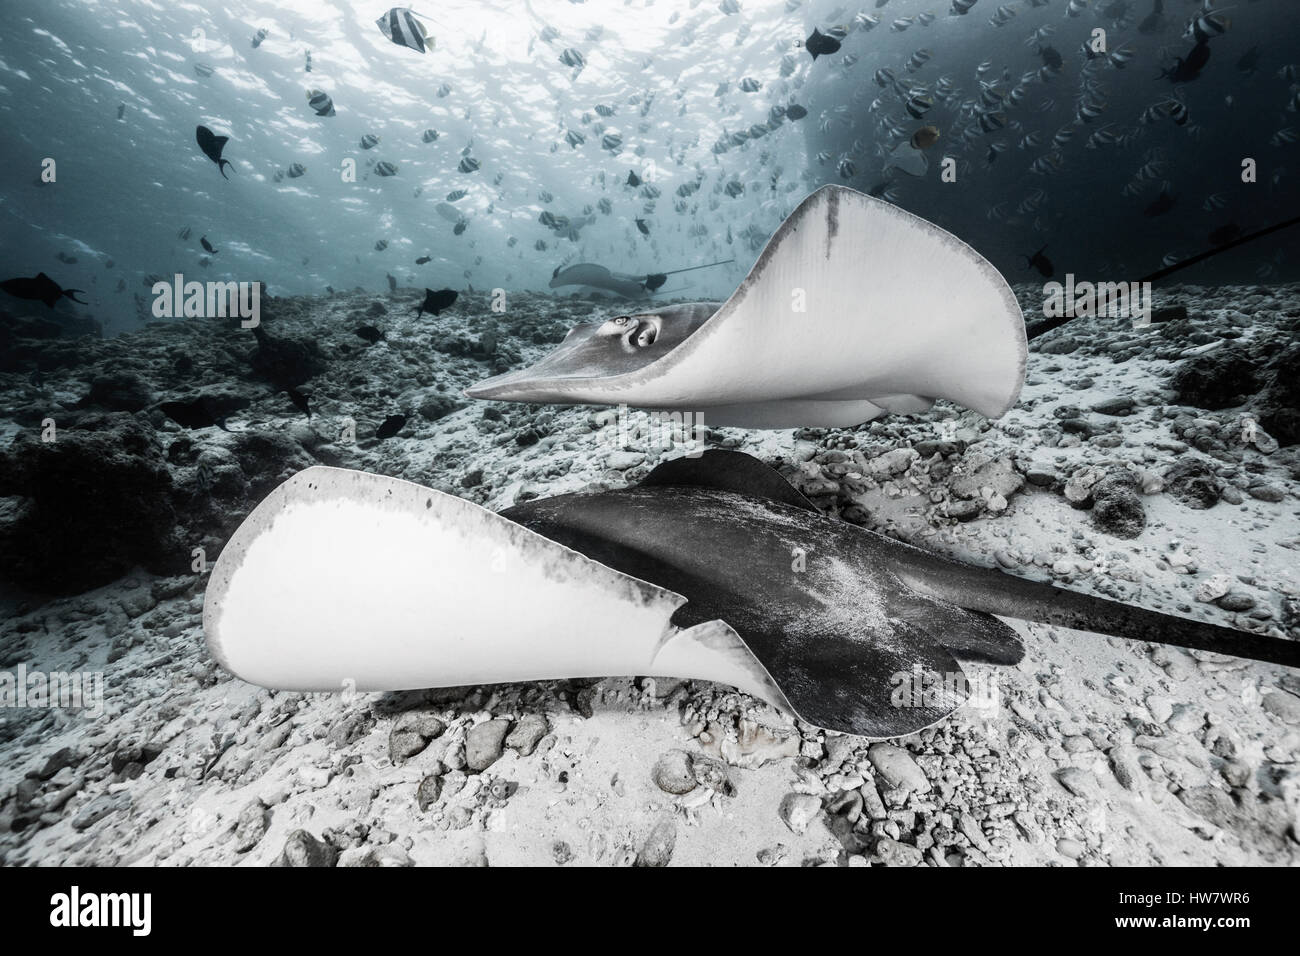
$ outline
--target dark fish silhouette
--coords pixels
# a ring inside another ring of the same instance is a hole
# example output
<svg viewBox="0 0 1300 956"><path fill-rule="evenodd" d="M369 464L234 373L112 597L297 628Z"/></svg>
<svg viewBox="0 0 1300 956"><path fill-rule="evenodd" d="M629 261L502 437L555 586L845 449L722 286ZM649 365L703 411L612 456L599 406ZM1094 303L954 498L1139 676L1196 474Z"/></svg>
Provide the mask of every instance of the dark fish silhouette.
<svg viewBox="0 0 1300 956"><path fill-rule="evenodd" d="M642 184L642 180L636 175L635 171L629 171L629 173L625 185L632 187L638 187Z"/></svg>
<svg viewBox="0 0 1300 956"><path fill-rule="evenodd" d="M375 434L378 439L386 439L395 436L407 422L407 416L400 414L387 416L377 429Z"/></svg>
<svg viewBox="0 0 1300 956"><path fill-rule="evenodd" d="M1210 58L1210 48L1207 41L1201 39L1188 54L1186 58L1179 57L1175 58L1175 66L1161 71L1158 78L1167 78L1174 84L1189 82L1198 78Z"/></svg>
<svg viewBox="0 0 1300 956"><path fill-rule="evenodd" d="M85 305L89 303L76 298L76 294L85 294L84 290L74 289L63 289L42 271L37 276L13 278L0 282L0 288L17 298L40 301L52 308L60 298L65 296L73 301Z"/></svg>
<svg viewBox="0 0 1300 956"><path fill-rule="evenodd" d="M792 104L787 107L785 115L787 119L794 120L799 120L805 118L808 114L807 109L801 105L797 104Z"/></svg>
<svg viewBox="0 0 1300 956"><path fill-rule="evenodd" d="M1177 197L1167 191L1162 189L1160 195L1145 208L1144 213L1147 217L1154 217L1162 215L1172 209L1176 203Z"/></svg>
<svg viewBox="0 0 1300 956"><path fill-rule="evenodd" d="M396 292L398 286L396 278L390 274L386 273L386 278L391 292Z"/></svg>
<svg viewBox="0 0 1300 956"><path fill-rule="evenodd" d="M200 242L203 248L208 252L212 254L217 254L218 252L205 237L201 237Z"/></svg>
<svg viewBox="0 0 1300 956"><path fill-rule="evenodd" d="M634 220L638 229L643 235L648 236L650 235L650 230L645 220L638 218Z"/></svg>
<svg viewBox="0 0 1300 956"><path fill-rule="evenodd" d="M422 265L427 263L432 260L428 255L419 257L415 260L415 264Z"/></svg>
<svg viewBox="0 0 1300 956"><path fill-rule="evenodd" d="M224 412L210 396L201 395L196 398L184 401L168 401L160 403L157 407L171 420L188 429L195 429L215 426L227 432Z"/></svg>
<svg viewBox="0 0 1300 956"><path fill-rule="evenodd" d="M1027 261L1027 268L1035 268L1043 276L1049 278L1054 274L1054 267L1051 261L1044 254L1046 246L1043 246L1030 257L1026 257Z"/></svg>
<svg viewBox="0 0 1300 956"><path fill-rule="evenodd" d="M354 330L354 334L371 344L374 344L385 338L383 332L373 325L363 325Z"/></svg>
<svg viewBox="0 0 1300 956"><path fill-rule="evenodd" d="M455 290L445 289L436 291L426 288L426 295L424 300L417 309L417 319L426 311L438 316L442 310L450 307L457 300L458 294Z"/></svg>
<svg viewBox="0 0 1300 956"><path fill-rule="evenodd" d="M1063 59L1060 53L1051 45L1039 48L1038 53L1044 65L1054 72L1059 72L1063 66Z"/></svg>
<svg viewBox="0 0 1300 956"><path fill-rule="evenodd" d="M295 388L289 386L285 391L294 407L303 412L310 419L312 414L308 398L302 392Z"/></svg>
<svg viewBox="0 0 1300 956"><path fill-rule="evenodd" d="M815 61L818 56L832 54L838 51L841 47L841 41L835 38L821 33L819 29L815 28L805 42L805 48Z"/></svg>
<svg viewBox="0 0 1300 956"><path fill-rule="evenodd" d="M218 136L205 126L199 125L196 129L196 140L203 153L211 160L217 164L224 178L228 179L224 171L225 166L234 166L229 161L222 158L223 151L229 139L229 136Z"/></svg>

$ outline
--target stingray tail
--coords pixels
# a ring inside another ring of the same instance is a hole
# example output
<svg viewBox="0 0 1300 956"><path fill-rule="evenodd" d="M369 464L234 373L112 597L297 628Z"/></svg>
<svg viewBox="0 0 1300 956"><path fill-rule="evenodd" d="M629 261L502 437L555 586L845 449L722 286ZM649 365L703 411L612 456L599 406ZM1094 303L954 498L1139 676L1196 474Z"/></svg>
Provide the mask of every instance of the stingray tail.
<svg viewBox="0 0 1300 956"><path fill-rule="evenodd" d="M74 289L66 289L62 291L62 295L67 297L77 304L88 305L88 302L76 298L76 294L84 295L86 294L84 290Z"/></svg>
<svg viewBox="0 0 1300 956"><path fill-rule="evenodd" d="M233 168L233 164L227 160L221 159L219 162L219 170L223 176L223 178L228 180L228 177L225 172L225 167L229 167Z"/></svg>
<svg viewBox="0 0 1300 956"><path fill-rule="evenodd" d="M1300 641L1275 638L1137 607L1036 582L992 570L965 567L936 557L928 572L908 581L913 587L972 610L1107 635L1210 652L1300 669Z"/></svg>

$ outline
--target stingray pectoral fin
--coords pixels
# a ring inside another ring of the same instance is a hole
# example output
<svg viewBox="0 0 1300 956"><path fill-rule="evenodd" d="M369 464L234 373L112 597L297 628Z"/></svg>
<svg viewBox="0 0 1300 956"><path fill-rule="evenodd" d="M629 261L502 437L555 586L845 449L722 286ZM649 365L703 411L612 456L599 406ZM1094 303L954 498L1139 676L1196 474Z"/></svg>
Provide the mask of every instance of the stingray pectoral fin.
<svg viewBox="0 0 1300 956"><path fill-rule="evenodd" d="M245 680L268 687L301 691L354 690L378 691L558 678L650 674L655 657L677 633L669 621L682 596L616 571L469 502L408 482L341 469L313 467L291 478L269 495L236 531L213 568L202 617L209 650L219 663Z"/></svg>
<svg viewBox="0 0 1300 956"><path fill-rule="evenodd" d="M856 618L836 610L819 615L814 609L784 622L768 620L759 612L750 614L731 605L719 615L735 630L785 699L790 710L805 721L823 729L875 739L887 739L911 734L941 721L964 702L968 693L965 675L953 655L925 631L904 621L877 622L864 615ZM683 627L710 610L691 602L677 612L673 621Z"/></svg>

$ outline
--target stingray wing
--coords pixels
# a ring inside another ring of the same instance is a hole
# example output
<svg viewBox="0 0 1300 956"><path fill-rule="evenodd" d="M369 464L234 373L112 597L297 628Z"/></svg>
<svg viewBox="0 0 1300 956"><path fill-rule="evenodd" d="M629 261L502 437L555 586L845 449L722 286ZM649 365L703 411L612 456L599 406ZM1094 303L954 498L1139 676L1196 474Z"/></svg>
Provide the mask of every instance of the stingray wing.
<svg viewBox="0 0 1300 956"><path fill-rule="evenodd" d="M828 185L809 195L779 228L738 290L698 329L666 355L637 370L546 382L545 400L700 410L713 423L774 427L855 424L894 408L917 410L943 397L992 417L1001 415L1019 399L1027 352L1023 318L1013 293L996 269L957 237L891 204L844 187Z"/></svg>

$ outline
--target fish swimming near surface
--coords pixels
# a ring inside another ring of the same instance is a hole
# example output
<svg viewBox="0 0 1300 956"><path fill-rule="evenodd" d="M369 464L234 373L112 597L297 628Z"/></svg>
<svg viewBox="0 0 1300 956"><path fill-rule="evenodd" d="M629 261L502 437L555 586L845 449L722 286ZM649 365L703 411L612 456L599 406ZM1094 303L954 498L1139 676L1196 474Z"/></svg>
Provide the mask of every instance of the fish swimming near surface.
<svg viewBox="0 0 1300 956"><path fill-rule="evenodd" d="M733 686L825 730L877 739L909 735L941 721L964 703L970 690L960 662L1013 666L1025 658L1026 646L1008 618L1300 667L1300 643L1256 635L1072 591L979 567L825 516L775 470L740 452L712 450L662 463L635 487L534 499L495 514L461 498L398 479L318 465L302 471L274 490L237 529L212 569L202 619L209 652L220 665L250 683L293 692L353 689L364 692L622 675L703 679ZM900 682L921 679L926 691L900 703ZM362 600L337 602L352 587Z"/></svg>
<svg viewBox="0 0 1300 956"><path fill-rule="evenodd" d="M220 171L224 178L228 179L224 171L225 167L229 166L233 168L233 164L223 158L223 152L229 140L230 136L216 136L207 126L199 125L196 129L196 141L201 150L207 157L218 165Z"/></svg>
<svg viewBox="0 0 1300 956"><path fill-rule="evenodd" d="M336 115L334 104L331 97L327 94L317 89L312 89L307 92L309 106L318 116L327 117L332 117Z"/></svg>
<svg viewBox="0 0 1300 956"><path fill-rule="evenodd" d="M431 257L426 255L419 257L415 260L415 264L420 265L426 264L431 261Z"/></svg>
<svg viewBox="0 0 1300 956"><path fill-rule="evenodd" d="M893 205L844 186L827 185L806 197L771 237L747 277L726 303L694 302L593 320L576 326L554 351L532 366L483 381L465 391L470 398L536 403L625 405L650 409L700 411L711 424L754 428L849 427L888 413L905 414L925 410L941 397L994 418L1004 414L1019 397L1027 354L1023 315L1007 283L992 265L951 234ZM806 296L806 312L791 313L789 276L798 275Z"/></svg>
<svg viewBox="0 0 1300 956"><path fill-rule="evenodd" d="M790 104L786 109L785 118L795 121L805 118L808 114L807 109L801 105L797 104Z"/></svg>
<svg viewBox="0 0 1300 956"><path fill-rule="evenodd" d="M634 170L629 172L625 185L631 187L638 187L642 185L642 180L637 175Z"/></svg>
<svg viewBox="0 0 1300 956"><path fill-rule="evenodd" d="M417 318L421 317L426 311L439 316L442 311L455 303L458 297L458 292L447 288L437 291L425 288L426 295L422 303L415 309Z"/></svg>
<svg viewBox="0 0 1300 956"><path fill-rule="evenodd" d="M360 148L367 150L374 148L380 141L380 137L373 134L364 134L360 140Z"/></svg>
<svg viewBox="0 0 1300 956"><path fill-rule="evenodd" d="M286 171L286 175L291 178L298 178L304 175L306 171L305 165L295 162L288 167Z"/></svg>
<svg viewBox="0 0 1300 956"><path fill-rule="evenodd" d="M1051 261L1045 255L1045 250L1048 246L1044 245L1031 256L1024 257L1027 263L1025 268L1035 268L1043 277L1050 278L1054 273L1054 266Z"/></svg>
<svg viewBox="0 0 1300 956"><path fill-rule="evenodd" d="M379 177L391 177L397 175L398 169L394 163L387 161L382 161L375 164L374 171Z"/></svg>
<svg viewBox="0 0 1300 956"><path fill-rule="evenodd" d="M638 218L634 220L637 228L643 235L648 236L650 235L650 231L648 225L644 219Z"/></svg>
<svg viewBox="0 0 1300 956"><path fill-rule="evenodd" d="M65 297L76 303L84 305L90 304L75 297L79 294L84 296L84 290L62 288L44 272L40 272L34 277L20 277L8 279L0 282L0 289L17 298L42 302L51 309L60 299Z"/></svg>
<svg viewBox="0 0 1300 956"><path fill-rule="evenodd" d="M841 47L841 41L831 36L822 33L815 27L803 45L814 61L820 56L832 54L838 51Z"/></svg>
<svg viewBox="0 0 1300 956"><path fill-rule="evenodd" d="M201 237L200 242L205 251L211 254L217 254L218 252L205 237Z"/></svg>
<svg viewBox="0 0 1300 956"><path fill-rule="evenodd" d="M422 54L426 52L426 40L431 47L434 42L429 38L426 28L409 8L394 7L376 21L377 26L382 34L389 38L392 43L412 49Z"/></svg>

